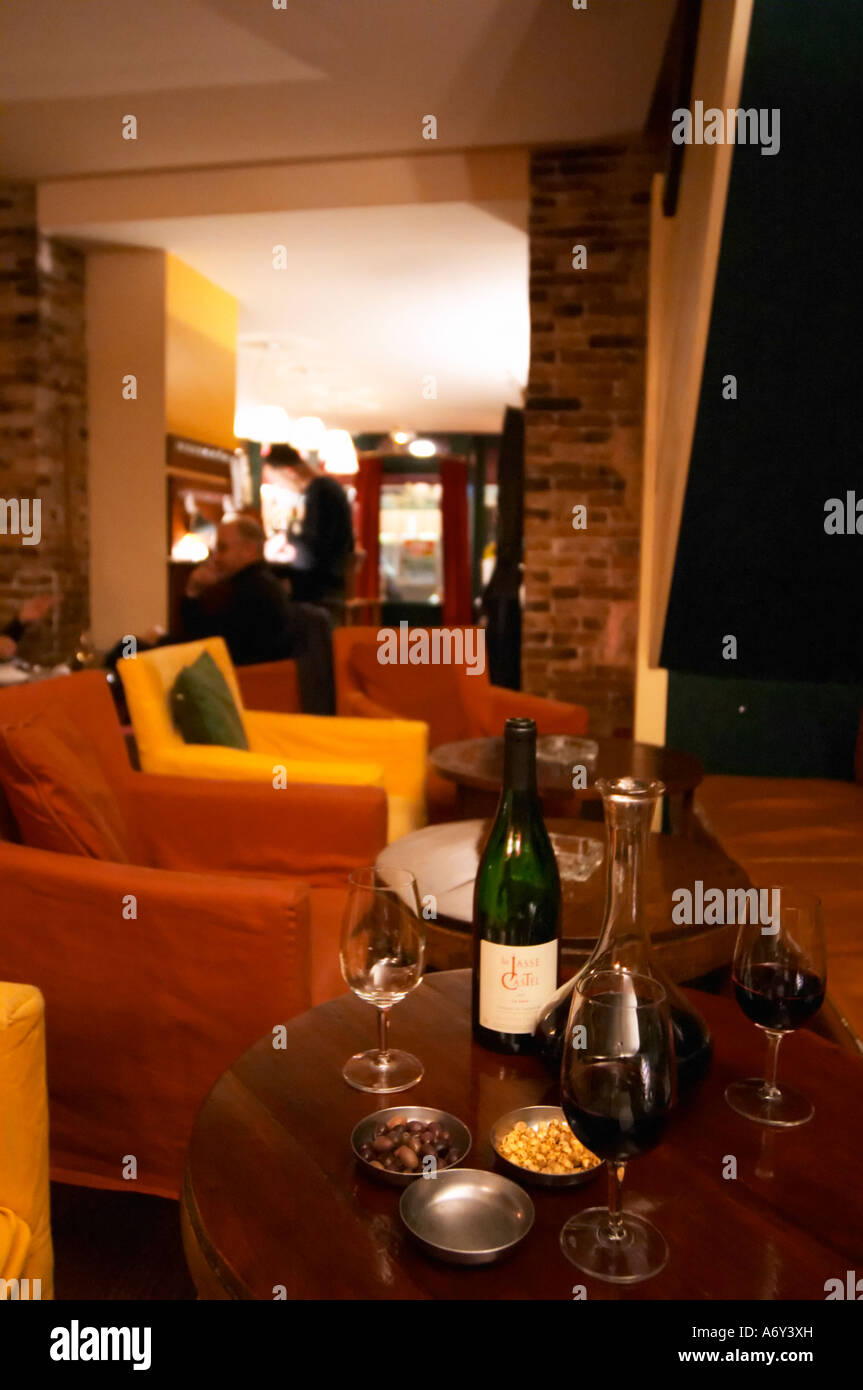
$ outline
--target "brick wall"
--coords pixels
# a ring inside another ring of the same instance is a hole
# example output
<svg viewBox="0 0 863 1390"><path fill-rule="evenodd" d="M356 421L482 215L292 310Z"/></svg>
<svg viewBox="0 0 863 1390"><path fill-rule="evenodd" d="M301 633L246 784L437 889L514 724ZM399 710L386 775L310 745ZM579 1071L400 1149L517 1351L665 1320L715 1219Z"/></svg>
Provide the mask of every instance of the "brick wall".
<svg viewBox="0 0 863 1390"><path fill-rule="evenodd" d="M650 185L655 156L635 143L534 151L531 163L530 258L531 366L526 398L525 518L525 605L522 660L524 689L588 706L591 732L604 735L633 723L640 523ZM573 530L573 507L586 506L586 530ZM586 268L573 269L573 246L586 247Z"/></svg>
<svg viewBox="0 0 863 1390"><path fill-rule="evenodd" d="M13 616L20 601L33 592L52 591L62 596L58 612L24 637L20 655L46 664L68 659L89 620L89 557L87 487L84 255L37 233L33 186L4 181L0 183L0 499L41 501L41 541L35 545L23 545L21 534L4 533L0 516L0 625Z"/></svg>

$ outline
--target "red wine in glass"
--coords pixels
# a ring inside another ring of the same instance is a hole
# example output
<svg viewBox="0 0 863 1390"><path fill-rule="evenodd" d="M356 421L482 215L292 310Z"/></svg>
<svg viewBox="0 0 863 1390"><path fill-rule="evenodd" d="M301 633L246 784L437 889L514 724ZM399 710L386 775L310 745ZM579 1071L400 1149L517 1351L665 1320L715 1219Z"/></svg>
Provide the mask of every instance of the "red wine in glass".
<svg viewBox="0 0 863 1390"><path fill-rule="evenodd" d="M668 1116L667 1101L659 1086L644 1083L649 1070L649 1061L644 1059L637 1063L627 1059L590 1062L574 1076L568 1095L563 1095L563 1110L570 1127L582 1143L599 1158L619 1164L649 1151L659 1143L667 1125Z"/></svg>
<svg viewBox="0 0 863 1390"><path fill-rule="evenodd" d="M811 971L773 962L763 962L751 966L743 971L744 979L734 978L734 990L737 1001L746 1016L759 1026L768 1030L789 1031L800 1027L819 1011L825 996L826 982Z"/></svg>
<svg viewBox="0 0 863 1390"><path fill-rule="evenodd" d="M736 999L745 1015L768 1035L767 1076L734 1082L726 1088L725 1097L730 1106L745 1117L767 1125L786 1127L806 1123L815 1111L808 1098L784 1086L777 1086L778 1050L783 1037L812 1018L823 1004L827 982L826 953L820 901L813 895L798 889L778 888L755 891L746 899L744 917L739 926L733 964L733 982ZM766 901L774 904L769 922L759 919L759 904Z"/></svg>
<svg viewBox="0 0 863 1390"><path fill-rule="evenodd" d="M578 1268L610 1283L631 1284L648 1278L662 1270L668 1258L668 1245L656 1225L637 1214L622 1211L621 1184L627 1161L654 1148L663 1135L675 1096L676 1069L668 1001L662 985L654 978L622 970L594 971L576 981L564 1043L561 1074L562 1105L567 1121L578 1139L605 1162L608 1176L608 1206L581 1210L566 1223L559 1237L563 1253Z"/></svg>

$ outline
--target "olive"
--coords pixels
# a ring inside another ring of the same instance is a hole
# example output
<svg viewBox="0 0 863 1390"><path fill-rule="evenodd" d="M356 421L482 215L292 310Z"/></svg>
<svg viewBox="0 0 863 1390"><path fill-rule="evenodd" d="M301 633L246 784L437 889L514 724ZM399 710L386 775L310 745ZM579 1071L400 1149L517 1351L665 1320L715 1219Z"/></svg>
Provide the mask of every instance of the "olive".
<svg viewBox="0 0 863 1390"><path fill-rule="evenodd" d="M434 1147L435 1152L441 1159L446 1155L450 1147L448 1143L444 1142L438 1142Z"/></svg>
<svg viewBox="0 0 863 1390"><path fill-rule="evenodd" d="M384 1165L377 1160L372 1160L371 1165L369 1165L381 1170L384 1170Z"/></svg>
<svg viewBox="0 0 863 1390"><path fill-rule="evenodd" d="M392 1139L384 1136L379 1136L374 1139L372 1146L374 1151L379 1154L391 1151L394 1148Z"/></svg>
<svg viewBox="0 0 863 1390"><path fill-rule="evenodd" d="M405 1116L398 1116L390 1119L385 1126L388 1131L396 1128L405 1126L407 1124L407 1120Z"/></svg>
<svg viewBox="0 0 863 1390"><path fill-rule="evenodd" d="M434 1138L433 1133L427 1129L421 1132L420 1138L422 1143L430 1143L434 1142Z"/></svg>
<svg viewBox="0 0 863 1390"><path fill-rule="evenodd" d="M423 1122L414 1120L409 1122L406 1127L410 1134L418 1134L422 1132L424 1128Z"/></svg>
<svg viewBox="0 0 863 1390"><path fill-rule="evenodd" d="M414 1134L409 1136L406 1141L408 1147L412 1149L414 1153L419 1153L422 1146L419 1136Z"/></svg>
<svg viewBox="0 0 863 1390"><path fill-rule="evenodd" d="M360 1146L360 1153L363 1158L368 1161L373 1160L375 1151L370 1143L365 1143Z"/></svg>
<svg viewBox="0 0 863 1390"><path fill-rule="evenodd" d="M384 1157L382 1164L383 1168L388 1171L393 1171L396 1167L396 1162L394 1157L391 1153Z"/></svg>
<svg viewBox="0 0 863 1390"><path fill-rule="evenodd" d="M423 1157L437 1157L435 1148L430 1142L421 1146L420 1152Z"/></svg>
<svg viewBox="0 0 863 1390"><path fill-rule="evenodd" d="M449 1145L451 1142L451 1134L446 1129L440 1128L437 1136L439 1142Z"/></svg>
<svg viewBox="0 0 863 1390"><path fill-rule="evenodd" d="M406 1171L414 1171L419 1165L419 1160L415 1151L411 1148L407 1146L403 1146L396 1151L395 1157L402 1165Z"/></svg>

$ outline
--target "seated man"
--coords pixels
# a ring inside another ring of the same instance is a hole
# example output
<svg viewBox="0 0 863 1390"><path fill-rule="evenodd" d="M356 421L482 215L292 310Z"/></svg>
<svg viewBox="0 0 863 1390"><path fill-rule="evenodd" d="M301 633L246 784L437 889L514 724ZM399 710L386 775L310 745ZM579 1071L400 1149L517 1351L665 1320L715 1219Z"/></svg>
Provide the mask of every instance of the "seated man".
<svg viewBox="0 0 863 1390"><path fill-rule="evenodd" d="M39 595L25 601L20 607L17 616L0 631L0 661L9 661L16 655L18 645L27 627L45 618L57 604L58 600L52 595Z"/></svg>
<svg viewBox="0 0 863 1390"><path fill-rule="evenodd" d="M240 516L224 522L219 526L215 553L190 573L181 609L182 632L169 640L189 641L214 636L223 636L235 666L240 666L291 658L295 655L296 642L290 598L264 561L264 532L257 520Z"/></svg>
<svg viewBox="0 0 863 1390"><path fill-rule="evenodd" d="M265 534L258 520L240 515L224 522L218 527L216 551L190 573L181 607L179 630L166 634L163 629L152 628L137 640L139 651L157 645L182 643L217 636L224 639L235 667L295 659L303 712L330 715L336 711L329 618L325 612L292 602L287 592L273 574L264 559ZM112 671L127 654L125 637L106 654L105 663Z"/></svg>

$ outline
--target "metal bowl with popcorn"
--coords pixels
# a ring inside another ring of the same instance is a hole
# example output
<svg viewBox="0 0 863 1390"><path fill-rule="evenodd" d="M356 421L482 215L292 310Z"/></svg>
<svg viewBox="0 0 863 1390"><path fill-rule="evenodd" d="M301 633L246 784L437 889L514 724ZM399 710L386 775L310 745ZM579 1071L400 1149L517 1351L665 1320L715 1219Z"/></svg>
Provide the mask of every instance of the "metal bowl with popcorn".
<svg viewBox="0 0 863 1390"><path fill-rule="evenodd" d="M519 1180L543 1186L570 1186L583 1184L596 1177L602 1166L601 1160L584 1147L572 1132L560 1107L550 1106L533 1106L509 1112L498 1119L492 1129L490 1139L493 1148L500 1161Z"/></svg>

